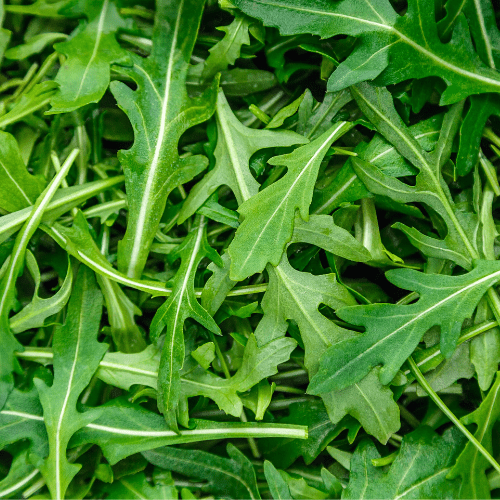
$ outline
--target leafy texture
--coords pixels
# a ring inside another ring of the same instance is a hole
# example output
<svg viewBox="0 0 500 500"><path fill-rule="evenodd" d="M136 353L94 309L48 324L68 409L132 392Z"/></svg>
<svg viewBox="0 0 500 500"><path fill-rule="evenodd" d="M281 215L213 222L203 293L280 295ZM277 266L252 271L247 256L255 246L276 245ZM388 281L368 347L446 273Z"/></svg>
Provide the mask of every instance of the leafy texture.
<svg viewBox="0 0 500 500"><path fill-rule="evenodd" d="M490 498L489 487L485 472L490 467L486 460L479 454L478 450L469 443L467 443L448 477L453 479L461 475L462 481L460 492L461 498ZM500 415L500 379L497 372L496 380L482 403L478 409L462 418L463 424L476 424L477 428L474 435L483 446L491 453L492 451L492 428L494 424L498 419Z"/></svg>
<svg viewBox="0 0 500 500"><path fill-rule="evenodd" d="M183 329L186 318L193 318L207 328L215 333L219 333L219 328L213 319L197 301L194 292L194 281L198 265L203 257L208 256L218 264L222 264L220 257L208 244L206 237L205 220L203 216L197 218L196 226L180 247L171 255L172 261L180 257L182 263L174 281L172 293L163 306L158 309L151 325L153 339L157 340L162 331L166 328L166 335L164 340L159 369L159 408L164 414L171 427L176 428L175 412L177 407L180 394L180 373L185 358Z"/></svg>
<svg viewBox="0 0 500 500"><path fill-rule="evenodd" d="M297 209L304 220L308 219L312 193L321 161L332 142L349 130L351 123L339 122L313 142L300 148L289 154L273 158L270 164L286 166L288 171L284 177L242 204L238 210L245 220L238 229L234 240L229 247L231 259L231 279L240 280L264 269L265 265L269 262L276 266L279 262L285 245L291 239L293 228L293 220Z"/></svg>
<svg viewBox="0 0 500 500"><path fill-rule="evenodd" d="M253 177L249 168L249 162L252 155L258 150L273 147L284 147L307 142L304 138L295 133L287 131L276 132L267 130L251 129L241 124L231 110L222 90L219 90L216 110L218 139L216 148L214 153L216 161L214 169L204 176L202 181L195 186L184 204L179 218L179 222L183 221L194 213L219 186L226 185L231 188L239 204L257 194L259 186L257 182Z"/></svg>
<svg viewBox="0 0 500 500"><path fill-rule="evenodd" d="M471 316L480 299L491 285L497 282L500 276L500 271L496 262L480 261L473 271L461 276L445 276L427 275L410 270L394 270L387 273L389 281L404 289L416 291L420 297L416 303L408 305L376 304L343 309L337 313L345 321L366 327L365 333L331 346L322 359L321 368L309 387L310 393L319 393L328 390L343 388L363 377L373 367L380 363L384 365L380 372L380 380L385 385L392 380L403 363L413 351L421 339L423 332L436 325L441 326L441 352L449 357L454 351L463 321Z"/></svg>
<svg viewBox="0 0 500 500"><path fill-rule="evenodd" d="M257 487L254 468L249 460L233 445L229 444L227 448L227 452L230 458L223 458L207 452L191 450L187 453L182 450L168 447L149 452L145 452L144 456L153 463L163 468L178 472L189 477L195 477L209 481L206 489L217 494L228 495L234 498L246 498L255 499L260 497Z"/></svg>
<svg viewBox="0 0 500 500"><path fill-rule="evenodd" d="M63 13L70 17L86 17L88 21L84 27L80 26L76 34L70 40L56 45L57 51L66 57L66 61L59 71L55 81L60 85L58 91L51 99L51 113L69 112L87 104L99 101L108 87L110 79L110 65L114 63L130 63L127 52L118 44L116 38L117 30L128 26L119 13L117 3L110 0L105 0L101 3L89 1L81 2L75 1L65 7Z"/></svg>
<svg viewBox="0 0 500 500"><path fill-rule="evenodd" d="M342 498L451 498L457 498L459 481L450 481L446 477L459 452L463 442L459 433L454 430L445 432L443 436L438 435L428 428L424 427L407 435L395 460L387 473L372 465L372 460L381 457L371 441L365 441L360 444L351 461L351 478L348 486L342 494Z"/></svg>
<svg viewBox="0 0 500 500"><path fill-rule="evenodd" d="M111 89L119 105L127 114L134 128L135 141L131 150L120 152L120 159L125 173L129 212L127 231L119 249L119 269L130 277L140 278L169 193L176 187L188 181L206 167L206 158L196 155L179 159L177 144L180 137L187 128L207 120L213 114L217 92L213 85L205 96L194 103L188 96L185 85L189 60L202 14L203 2L191 0L183 0L178 3L160 2L153 38L153 51L147 59L133 58L133 69L126 73L137 83L137 90L133 91L122 82L114 82Z"/></svg>
<svg viewBox="0 0 500 500"><path fill-rule="evenodd" d="M102 295L98 289L93 272L82 266L75 284L75 292L69 303L68 314L65 325L57 329L54 339L54 383L49 387L40 379L35 380L39 393L49 440L49 456L44 460L39 456L39 466L54 498L63 498L70 481L78 471L79 467L68 462L66 456L66 449L72 434L96 418L97 414L93 412L81 413L76 409L77 400L89 382L108 346L97 341L97 335L102 309Z"/></svg>

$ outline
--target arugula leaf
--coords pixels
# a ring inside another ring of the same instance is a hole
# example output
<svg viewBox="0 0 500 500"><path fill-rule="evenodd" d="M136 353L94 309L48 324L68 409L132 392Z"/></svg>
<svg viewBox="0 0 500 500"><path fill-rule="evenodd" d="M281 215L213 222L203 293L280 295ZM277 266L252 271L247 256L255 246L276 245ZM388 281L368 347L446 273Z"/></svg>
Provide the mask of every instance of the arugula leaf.
<svg viewBox="0 0 500 500"><path fill-rule="evenodd" d="M267 460L264 463L264 471L269 488L273 499L287 499L291 497L290 489L278 470L274 467L272 463Z"/></svg>
<svg viewBox="0 0 500 500"><path fill-rule="evenodd" d="M2 408L13 386L14 381L13 376L14 371L20 371L19 365L14 355L15 351L22 351L23 347L14 337L11 331L8 317L14 303L16 281L23 269L25 253L29 242L36 230L49 203L65 177L79 150L74 150L68 157L60 170L41 194L33 207L29 216L16 238L10 259L4 274L0 281L0 338L2 344L0 370L0 408Z"/></svg>
<svg viewBox="0 0 500 500"><path fill-rule="evenodd" d="M405 436L400 450L388 472L384 472L378 467L372 466L372 460L381 457L375 447L369 440L365 440L360 443L351 461L351 476L348 487L343 491L342 498L348 499L385 498L437 498L442 497L457 498L459 482L445 479L454 463L463 445L460 433L454 429L449 429L441 436L424 426Z"/></svg>
<svg viewBox="0 0 500 500"><path fill-rule="evenodd" d="M192 0L183 0L175 5L165 1L159 3L153 39L153 51L147 59L142 59L137 56L132 58L133 66L131 70L123 70L137 85L137 90L133 91L122 82L114 81L111 86L111 90L119 106L128 116L134 128L135 141L131 149L119 152L119 159L124 169L129 211L127 230L118 250L118 268L129 277L140 278L168 196L174 188L190 180L207 166L207 158L198 155L179 158L177 144L180 137L188 128L208 119L213 114L217 93L217 78L201 98L193 102L188 96L185 86L189 60L200 21L204 2Z"/></svg>
<svg viewBox="0 0 500 500"><path fill-rule="evenodd" d="M307 392L317 394L331 390L340 390L361 379L375 366L380 363L384 365L380 371L380 379L383 384L388 384L396 375L400 367L411 354L421 339L423 332L436 325L441 327L441 351L446 357L450 357L454 351L463 321L472 315L480 300L489 287L498 281L500 274L497 262L480 260L472 271L460 276L429 275L406 269L393 270L386 273L387 280L401 288L414 291L419 294L419 301L409 305L385 304L375 304L364 306L356 306L337 311L338 316L349 323L366 327L366 332L336 344L329 348L322 358L319 372L312 380Z"/></svg>
<svg viewBox="0 0 500 500"><path fill-rule="evenodd" d="M320 164L331 143L347 132L354 124L347 122L340 122L335 124L326 132L312 142L295 150L289 154L275 157L268 162L276 166L287 166L288 172L284 177L240 205L238 211L244 218L243 222L236 231L235 237L228 250L231 257L231 279L239 281L255 273L262 271L268 262L276 266L280 261L285 246L292 236L295 211L298 210L302 219L307 220L309 216L309 207Z"/></svg>
<svg viewBox="0 0 500 500"><path fill-rule="evenodd" d="M230 25L217 28L224 33L224 37L217 43L209 49L210 53L203 66L202 79L206 81L211 79L219 72L228 68L229 65L233 65L240 56L241 46L250 44L249 29L254 20L244 15L236 14L234 19Z"/></svg>
<svg viewBox="0 0 500 500"><path fill-rule="evenodd" d="M55 49L67 58L65 63L61 67L55 80L59 85L59 89L51 100L51 108L49 113L56 113L69 112L88 104L99 101L108 87L110 79L110 65L115 63L124 64L131 64L126 50L120 47L116 39L117 30L128 27L128 23L120 16L117 3L110 0L99 2L73 0L58 12L69 17L85 17L89 20L84 26L80 25L70 40L55 45Z"/></svg>
<svg viewBox="0 0 500 500"><path fill-rule="evenodd" d="M31 175L27 170L22 159L18 145L14 137L10 134L6 132L0 132L0 205L0 209L10 212L16 211L32 205L40 194L46 184L41 178Z"/></svg>
<svg viewBox="0 0 500 500"><path fill-rule="evenodd" d="M69 262L66 276L60 290L51 297L46 299L40 298L38 294L40 283L40 272L36 260L31 252L27 250L26 259L26 264L35 280L35 290L32 301L26 307L10 318L10 328L15 333L19 333L29 329L44 326L46 318L58 313L66 304L69 299L71 293L73 282L73 271Z"/></svg>
<svg viewBox="0 0 500 500"><path fill-rule="evenodd" d="M235 5L247 14L260 19L266 24L278 27L283 35L289 35L306 32L319 35L324 38L341 34L359 36L358 44L352 54L340 65L329 81L329 91L335 91L365 80L371 80L378 76L377 81L384 85L393 84L412 78L421 78L429 76L438 76L444 80L447 87L441 98L441 105L454 103L472 94L491 92L499 93L500 81L496 72L480 63L476 55L463 18L459 16L449 43L441 43L435 21L434 4L425 0L410 0L405 16L398 16L387 0L370 0L361 4L352 0L343 0L334 6L326 5L318 0L311 2L292 2L288 0L234 0Z"/></svg>
<svg viewBox="0 0 500 500"><path fill-rule="evenodd" d="M75 283L75 290L68 307L68 314L65 325L57 329L53 340L54 358L54 382L49 388L43 380L34 379L39 393L49 442L49 453L48 458L38 457L37 463L54 498L63 498L70 482L81 467L67 462L66 451L71 436L99 415L95 412L81 413L76 408L77 399L90 381L109 345L98 343L97 337L102 311L102 295L99 290L92 271L82 265Z"/></svg>
<svg viewBox="0 0 500 500"><path fill-rule="evenodd" d="M461 476L462 480L460 491L460 498L490 498L490 490L485 472L490 466L484 457L480 454L475 446L468 442L458 458L448 476L451 479ZM492 436L493 426L500 416L500 375L497 371L495 382L485 398L477 410L467 415L461 419L464 424L476 424L477 428L474 434L480 443L491 453L492 451Z"/></svg>
<svg viewBox="0 0 500 500"><path fill-rule="evenodd" d="M312 463L331 441L337 437L340 433L347 429L349 442L353 442L361 426L351 417L346 417L336 424L332 423L322 401L318 400L313 400L297 403L292 403L289 408L289 415L280 419L279 424L296 424L300 422L308 426L308 439L304 440L271 438L263 442L260 447L267 458L277 467L286 469L300 456L304 457L304 462L308 465Z"/></svg>
<svg viewBox="0 0 500 500"><path fill-rule="evenodd" d="M195 450L179 449L171 447L165 447L153 451L143 452L144 456L152 463L168 470L178 472L189 477L194 477L207 480L208 484L204 489L217 494L228 495L234 498L260 499L256 481L255 471L250 461L233 444L228 444L227 453L230 458L223 458L207 452Z"/></svg>
<svg viewBox="0 0 500 500"><path fill-rule="evenodd" d="M253 129L243 126L232 111L222 90L219 90L216 109L217 127L217 145L214 153L216 161L215 167L193 188L184 204L178 219L179 224L183 222L195 212L216 189L222 185L228 185L234 193L239 204L257 194L259 185L250 172L249 163L251 157L257 150L273 147L284 147L307 142L304 138L291 131L272 131Z"/></svg>
<svg viewBox="0 0 500 500"><path fill-rule="evenodd" d="M170 255L173 261L181 257L181 265L173 282L172 293L165 303L158 309L151 324L151 337L155 342L166 328L166 336L164 340L159 369L158 405L171 428L177 429L175 413L180 395L180 372L184 363L185 349L183 329L186 319L192 318L214 333L220 333L220 329L213 319L197 301L194 292L194 280L199 263L204 257L208 257L218 265L223 265L217 252L210 247L206 238L206 223L203 216L198 216L189 235L179 247Z"/></svg>
<svg viewBox="0 0 500 500"><path fill-rule="evenodd" d="M169 428L164 419L159 415L144 409L140 405L130 403L123 398L118 398L102 406L101 416L81 429L71 438L70 447L81 446L88 443L93 443L98 445L109 462L113 465L126 457L136 453L164 446L186 443L199 442L216 439L220 436L238 438L252 436L258 437L291 436L304 440L307 436L306 427L294 425L244 423L234 422L214 422L195 419L191 421L192 428L176 432Z"/></svg>

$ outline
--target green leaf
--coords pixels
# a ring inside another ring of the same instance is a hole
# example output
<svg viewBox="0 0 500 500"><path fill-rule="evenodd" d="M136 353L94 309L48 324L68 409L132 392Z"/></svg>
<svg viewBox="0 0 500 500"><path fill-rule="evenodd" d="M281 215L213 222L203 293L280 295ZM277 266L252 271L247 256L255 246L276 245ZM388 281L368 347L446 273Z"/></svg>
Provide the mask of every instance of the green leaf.
<svg viewBox="0 0 500 500"><path fill-rule="evenodd" d="M298 216L295 220L292 241L308 243L319 247L329 252L349 260L359 262L364 262L368 261L372 258L368 250L346 230L336 225L332 217L327 215L312 215L306 223Z"/></svg>
<svg viewBox="0 0 500 500"><path fill-rule="evenodd" d="M289 35L307 32L326 38L341 34L359 36L359 41L353 52L337 69L330 78L329 91L335 91L364 80L372 80L379 74L377 81L384 85L396 83L412 78L423 78L429 76L438 76L445 81L447 88L441 98L441 105L456 102L471 94L500 91L500 81L497 72L481 64L476 55L463 17L459 17L449 43L442 43L439 38L437 26L435 22L434 3L423 0L410 0L405 16L398 16L387 0L371 0L360 4L353 0L343 0L334 5L327 5L319 0L295 2L288 0L234 0L234 4L247 14L260 19L264 24L278 27L283 35Z"/></svg>
<svg viewBox="0 0 500 500"><path fill-rule="evenodd" d="M208 342L198 347L195 351L191 352L191 356L205 369L208 369L215 358L215 344L212 342Z"/></svg>
<svg viewBox="0 0 500 500"><path fill-rule="evenodd" d="M125 173L129 212L127 231L118 248L118 268L130 277L140 278L169 194L174 188L190 180L207 166L206 158L198 155L179 158L177 142L188 128L206 120L212 115L215 106L217 79L200 99L193 101L188 97L185 85L189 59L193 48L201 17L204 2L193 0L183 0L177 3L159 2L153 37L153 51L148 58L133 57L133 69L124 71L137 85L137 90L133 91L124 83L115 81L111 85L111 90L119 106L128 116L134 128L135 143L131 149L119 151L119 158Z"/></svg>
<svg viewBox="0 0 500 500"><path fill-rule="evenodd" d="M249 28L254 21L246 16L241 14L237 14L231 24L227 26L217 28L224 33L224 37L212 47L209 50L210 53L203 66L202 79L206 81L212 78L219 72L227 69L229 65L233 65L240 56L241 46L250 44L249 32Z"/></svg>
<svg viewBox="0 0 500 500"><path fill-rule="evenodd" d="M57 85L54 81L44 81L33 86L28 92L24 93L12 108L6 113L0 116L0 128L3 128L13 123L26 119L27 116L44 107L48 104L56 91Z"/></svg>
<svg viewBox="0 0 500 500"><path fill-rule="evenodd" d="M303 477L295 477L290 475L284 471L278 472L287 485L290 491L292 498L297 500L301 499L306 500L312 499L319 500L327 499L329 496L327 492L318 489L309 485Z"/></svg>
<svg viewBox="0 0 500 500"><path fill-rule="evenodd" d="M462 480L462 484L460 490L460 498L491 498L490 493L490 489L485 471L491 467L489 463L471 442L468 441L448 476L451 479L461 476ZM497 372L495 382L478 409L462 418L461 420L465 425L476 424L477 426L474 436L491 454L493 450L492 437L493 427L500 416L500 373Z"/></svg>
<svg viewBox="0 0 500 500"><path fill-rule="evenodd" d="M246 392L262 380L277 373L277 366L289 359L291 353L296 346L296 341L290 338L281 338L273 340L263 345L258 345L254 335L251 334L246 344L240 368L231 378L225 379L204 370L200 367L182 376L182 394L187 397L202 395L210 398L225 412L236 417L241 415L243 405L238 393Z"/></svg>
<svg viewBox="0 0 500 500"><path fill-rule="evenodd" d="M75 34L68 41L56 44L55 48L58 52L66 57L66 61L61 67L55 79L59 85L59 89L51 99L51 108L49 113L60 113L72 111L87 104L100 101L108 87L110 80L110 65L115 63L131 64L126 50L120 47L116 39L117 30L128 27L124 19L120 16L117 4L111 0L100 2L74 0L60 12L69 17L86 17L89 22L78 27Z"/></svg>
<svg viewBox="0 0 500 500"><path fill-rule="evenodd" d="M354 305L355 301L345 287L338 283L334 274L317 276L297 271L291 267L285 254L278 267L267 267L270 279L268 288L262 302L262 307L264 315L255 332L259 345L284 336L288 327L287 320L293 319L298 325L305 348L305 365L311 375L317 372L320 357L327 348L352 333L338 326L318 311L320 304L324 304L336 310L347 305Z"/></svg>
<svg viewBox="0 0 500 500"><path fill-rule="evenodd" d="M20 371L19 365L14 355L15 351L22 351L23 347L14 337L10 329L9 314L13 307L16 290L16 281L23 269L26 250L30 240L37 228L49 203L66 175L75 158L77 150L74 150L68 157L61 169L38 198L30 214L16 238L5 272L0 281L0 342L2 346L0 353L0 408L2 408L14 384L13 371Z"/></svg>
<svg viewBox="0 0 500 500"><path fill-rule="evenodd" d="M111 188L123 182L123 175L108 179L90 182L86 184L73 186L59 189L53 197L46 209L41 220L45 222L55 219L66 212L82 203L88 199ZM0 230L0 242L2 242L19 229L29 216L32 210L32 205L2 217L2 224Z"/></svg>
<svg viewBox="0 0 500 500"><path fill-rule="evenodd" d="M297 209L302 219L308 220L313 190L321 162L331 144L353 127L351 122L340 122L312 142L297 149L292 153L272 158L269 163L276 166L286 166L288 170L286 175L239 206L238 211L244 218L228 250L231 257L231 278L238 281L263 270L268 262L277 267L286 244L292 237L295 214Z"/></svg>
<svg viewBox="0 0 500 500"><path fill-rule="evenodd" d="M284 469L288 468L299 456L303 457L306 465L311 464L326 447L332 441L342 432L347 429L349 442L354 440L360 427L354 419L347 417L337 424L333 424L328 415L323 402L318 400L290 404L289 415L280 419L279 424L297 424L308 425L308 440L270 438L262 442L260 447L266 457L277 467Z"/></svg>
<svg viewBox="0 0 500 500"><path fill-rule="evenodd" d="M383 384L388 384L396 375L398 370L419 343L424 332L436 325L441 326L441 351L446 357L450 357L454 351L463 321L471 316L487 289L499 280L500 272L498 263L480 260L471 272L458 276L429 275L406 269L393 270L386 273L387 280L401 288L417 292L420 299L411 305L377 304L347 308L336 312L345 322L366 327L366 332L332 346L328 350L322 358L320 370L311 382L307 392L315 394L344 388L364 377L372 368L380 363L384 365L380 371L380 379Z"/></svg>
<svg viewBox="0 0 500 500"><path fill-rule="evenodd" d="M73 280L73 271L69 262L66 276L61 287L52 297L45 299L40 298L38 294L40 283L40 272L35 258L32 253L28 251L26 257L26 264L35 280L35 290L32 301L28 305L15 315L10 318L10 328L15 333L19 333L32 328L38 328L44 325L46 319L62 310L68 301L72 290Z"/></svg>
<svg viewBox="0 0 500 500"><path fill-rule="evenodd" d="M267 482L273 499L290 499L291 495L290 490L287 484L280 474L280 472L274 467L272 463L267 460L264 463L264 471Z"/></svg>
<svg viewBox="0 0 500 500"><path fill-rule="evenodd" d="M170 254L172 261L181 258L181 265L173 282L172 294L157 311L150 327L151 338L156 341L165 329L166 333L161 356L159 372L158 403L160 409L171 427L176 429L176 420L175 413L180 395L180 372L183 366L185 354L185 347L183 330L186 319L192 318L214 333L220 333L220 329L214 320L198 302L195 296L194 281L199 263L205 256L217 264L222 265L220 257L217 252L210 247L206 238L206 223L204 217L197 217L190 233L176 250Z"/></svg>
<svg viewBox="0 0 500 500"><path fill-rule="evenodd" d="M195 212L216 189L223 185L229 186L235 195L239 205L258 193L259 185L252 175L248 165L251 157L257 150L273 147L284 147L307 142L304 138L291 131L272 131L253 129L244 126L233 113L224 95L223 90L219 90L216 109L217 129L217 145L214 153L216 161L215 167L193 188L184 204L179 217L179 223L183 222Z"/></svg>
<svg viewBox="0 0 500 500"><path fill-rule="evenodd" d="M230 458L223 458L213 454L202 451L167 447L142 453L150 462L158 466L187 476L206 480L208 483L204 489L215 494L220 494L234 498L256 499L260 498L253 466L243 453L231 444L227 444L227 452Z"/></svg>
<svg viewBox="0 0 500 500"><path fill-rule="evenodd" d="M18 45L9 49L5 52L5 56L7 59L18 60L26 59L32 55L37 54L44 50L48 46L56 42L68 38L64 33L42 33L41 34L33 36L26 40L26 43Z"/></svg>
<svg viewBox="0 0 500 500"><path fill-rule="evenodd" d="M123 459L136 453L161 447L185 443L200 442L229 437L236 438L253 437L293 436L304 440L307 436L307 430L305 426L276 424L265 424L230 422L216 422L194 419L189 422L193 425L190 429L184 429L177 433L168 427L163 417L143 408L139 405L130 403L124 398L120 398L111 401L101 407L101 412L98 418L81 429L71 438L70 447L81 446L90 443L96 444L101 448L106 459L113 465Z"/></svg>
<svg viewBox="0 0 500 500"><path fill-rule="evenodd" d="M375 436L384 445L394 433L398 431L401 425L398 405L394 400L393 394L390 388L381 384L379 378L379 368L377 367L360 381L342 390L321 394L331 421L335 424L341 421L346 415L350 415L358 420L368 434Z"/></svg>
<svg viewBox="0 0 500 500"><path fill-rule="evenodd" d="M486 94L470 97L470 107L462 123L460 131L460 143L456 161L457 175L466 175L473 169L477 162L480 152L480 144L484 128L487 121L492 115L500 116L500 99L498 95L494 94Z"/></svg>
<svg viewBox="0 0 500 500"><path fill-rule="evenodd" d="M473 245L474 234L477 229L477 218L475 214L458 209L451 198L447 185L442 181L441 170L450 155L454 135L456 134L460 121L463 103L456 104L445 116L438 141L433 152L429 154L420 147L406 127L395 109L391 95L386 89L376 88L366 84L359 84L351 90L363 112L374 123L385 138L389 140L400 153L419 169L414 187L385 175L378 169L356 158L350 159L357 174L372 193L387 196L400 203L419 201L424 203L436 211L444 220L448 230L446 237L441 241L433 242L434 238L420 236L420 249L426 249L426 254L432 257L442 258L444 249L448 258L467 269L471 268L471 258L477 258L478 254ZM434 251L435 246L438 250Z"/></svg>
<svg viewBox="0 0 500 500"><path fill-rule="evenodd" d="M41 178L31 175L27 170L20 153L19 147L16 140L12 135L6 132L0 132L0 208L8 212L13 212L31 206L35 201L45 186L45 182Z"/></svg>
<svg viewBox="0 0 500 500"><path fill-rule="evenodd" d="M395 460L390 467L389 471L385 472L379 467L372 466L372 460L381 457L376 448L369 440L362 441L358 446L351 460L351 471L349 484L342 494L342 499L359 499L378 498L383 499L406 498L463 498L457 496L459 485L459 481L449 481L446 477L454 463L463 446L463 439L459 431L453 428L446 431L441 437L427 427L423 426L404 437L401 448Z"/></svg>
<svg viewBox="0 0 500 500"><path fill-rule="evenodd" d="M43 411L36 388L32 387L29 391L22 391L18 389L14 389L11 393L4 407L0 412L0 446L4 447L7 444L15 443L25 439L29 440L29 446L30 452L39 455L45 455L48 451L48 439L43 420Z"/></svg>
<svg viewBox="0 0 500 500"><path fill-rule="evenodd" d="M123 499L127 500L136 499L149 499L154 500L162 498L168 499L177 498L177 492L174 486L157 484L152 487L148 482L144 473L141 472L136 474L126 476L121 478L105 488L107 494L107 498L114 499Z"/></svg>
<svg viewBox="0 0 500 500"><path fill-rule="evenodd" d="M500 329L496 327L485 332L471 341L470 348L470 362L474 365L477 375L479 387L485 392L491 385L498 369L498 365L500 361ZM478 306L474 320L475 325L484 321L492 319L493 315L484 299L483 299Z"/></svg>
<svg viewBox="0 0 500 500"><path fill-rule="evenodd" d="M76 280L75 289L70 301L65 325L57 329L53 339L54 359L54 383L49 387L40 379L35 380L42 404L44 418L49 440L49 456L44 460L40 456L37 464L41 471L54 498L63 498L69 484L78 471L80 467L67 461L66 452L69 440L74 433L96 418L98 414L94 412L80 413L76 408L77 399L90 381L109 345L98 343L97 338L102 311L102 295L97 287L93 271L81 266Z"/></svg>
<svg viewBox="0 0 500 500"><path fill-rule="evenodd" d="M97 280L102 292L104 296L108 316L108 320L111 326L111 333L114 342L119 351L130 353L143 351L146 347L146 343L140 330L134 319L134 315L141 315L142 311L132 302L116 282L104 276L97 275Z"/></svg>

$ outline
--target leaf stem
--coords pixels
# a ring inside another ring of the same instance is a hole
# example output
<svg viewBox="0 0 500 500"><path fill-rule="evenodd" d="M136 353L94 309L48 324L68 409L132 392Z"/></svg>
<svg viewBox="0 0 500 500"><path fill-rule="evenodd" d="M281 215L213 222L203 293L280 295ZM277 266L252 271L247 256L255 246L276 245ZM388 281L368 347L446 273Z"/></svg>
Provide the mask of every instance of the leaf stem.
<svg viewBox="0 0 500 500"><path fill-rule="evenodd" d="M411 371L415 378L432 400L438 407L450 420L469 440L497 471L500 472L500 466L497 462L483 446L469 431L462 423L445 404L432 388L423 375L411 355L408 359Z"/></svg>

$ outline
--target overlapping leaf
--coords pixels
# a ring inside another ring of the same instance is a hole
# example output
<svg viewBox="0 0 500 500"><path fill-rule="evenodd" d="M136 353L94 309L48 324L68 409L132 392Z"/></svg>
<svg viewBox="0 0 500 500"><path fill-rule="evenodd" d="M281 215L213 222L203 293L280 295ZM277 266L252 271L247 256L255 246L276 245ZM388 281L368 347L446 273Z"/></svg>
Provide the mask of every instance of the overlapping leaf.
<svg viewBox="0 0 500 500"><path fill-rule="evenodd" d="M54 498L63 498L69 483L79 470L77 465L69 463L66 457L66 449L72 435L99 415L93 412L82 413L77 410L76 405L78 398L90 381L109 345L97 342L97 337L102 311L102 295L99 290L92 271L82 266L79 271L75 286L75 290L69 304L67 317L65 325L57 329L53 340L54 358L54 382L49 388L44 381L37 379L36 383L40 396L49 442L49 454L47 458L39 455L38 465Z"/></svg>
<svg viewBox="0 0 500 500"><path fill-rule="evenodd" d="M380 379L383 384L387 384L392 380L403 363L412 353L426 331L437 324L441 327L441 352L449 357L455 349L463 321L471 316L485 292L500 279L500 267L497 262L485 261L478 261L477 266L470 272L460 276L428 275L411 270L403 269L390 271L385 275L389 281L401 288L419 293L419 300L411 305L377 304L347 308L336 312L342 319L356 325L365 326L366 332L331 346L322 358L319 372L313 379L308 389L310 393L318 394L330 390L340 390L361 379L375 366L381 363Z"/></svg>
<svg viewBox="0 0 500 500"><path fill-rule="evenodd" d="M158 309L151 324L151 333L153 340L157 340L162 332L166 329L166 335L164 340L159 369L159 396L158 401L160 410L164 413L166 419L172 428L176 428L176 420L175 413L180 395L180 372L184 363L185 347L183 330L186 319L192 318L214 333L221 333L214 320L198 302L194 292L194 281L199 263L204 257L208 257L217 264L222 265L220 257L216 251L209 246L206 237L206 224L204 216L198 216L193 229L176 251L170 255L173 260L181 259L181 265L173 282L172 293L165 303Z"/></svg>
<svg viewBox="0 0 500 500"><path fill-rule="evenodd" d="M133 147L118 154L125 173L129 213L127 231L119 247L118 259L119 269L130 277L140 277L169 194L174 188L190 180L207 166L206 158L198 155L179 158L177 141L187 128L207 120L213 113L217 94L216 81L199 100L193 101L187 96L186 81L189 58L193 48L203 8L203 1L185 0L173 3L166 0L159 2L153 38L153 51L147 59L133 57L133 69L125 73L138 84L135 92L122 82L113 82L111 89L119 105L127 114L133 126L135 139Z"/></svg>
<svg viewBox="0 0 500 500"><path fill-rule="evenodd" d="M130 64L128 52L119 45L116 39L117 30L128 27L128 23L120 16L117 2L106 0L102 2L89 1L73 1L60 12L69 17L86 17L88 22L78 28L76 33L68 41L56 44L55 49L66 57L66 61L60 69L55 80L60 85L57 93L52 97L50 113L56 113L69 112L90 103L98 102L104 94L109 84L110 78L110 65L114 63Z"/></svg>

